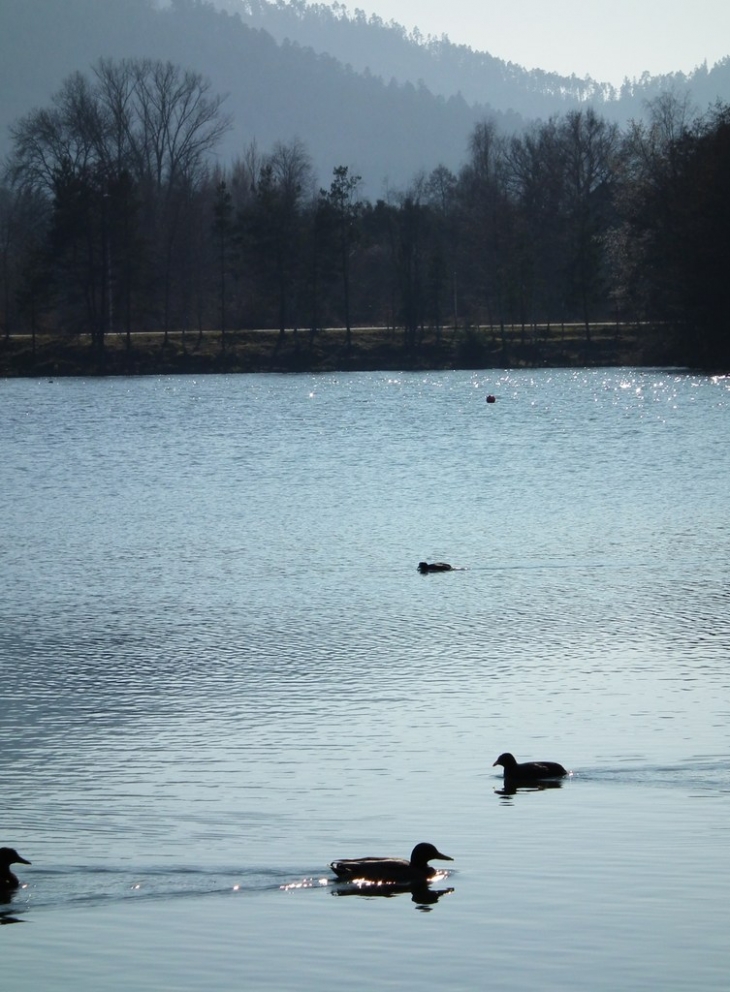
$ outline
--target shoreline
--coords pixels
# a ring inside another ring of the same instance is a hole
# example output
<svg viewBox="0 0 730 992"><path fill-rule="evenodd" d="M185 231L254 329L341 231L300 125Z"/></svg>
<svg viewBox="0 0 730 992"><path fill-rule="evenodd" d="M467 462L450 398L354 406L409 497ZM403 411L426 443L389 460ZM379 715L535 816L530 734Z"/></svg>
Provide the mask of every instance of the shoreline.
<svg viewBox="0 0 730 992"><path fill-rule="evenodd" d="M309 373L363 371L420 371L456 369L643 366L675 364L670 349L649 325L599 323L591 325L591 340L586 339L584 325L538 326L527 329L490 327L428 330L419 335L416 347L406 348L402 329L352 328L349 349L344 328L320 330L314 336L308 330L290 330L282 337L277 330L227 331L223 348L219 331L169 333L166 341L163 332L136 332L129 337L119 333L107 334L103 354L93 348L89 335L69 337L42 335L10 335L0 341L0 377L101 376L239 373Z"/></svg>

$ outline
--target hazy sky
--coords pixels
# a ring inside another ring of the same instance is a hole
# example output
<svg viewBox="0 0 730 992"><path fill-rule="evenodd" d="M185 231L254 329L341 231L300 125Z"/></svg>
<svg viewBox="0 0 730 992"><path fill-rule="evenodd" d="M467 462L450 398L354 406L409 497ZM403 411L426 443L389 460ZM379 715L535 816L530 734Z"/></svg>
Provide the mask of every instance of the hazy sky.
<svg viewBox="0 0 730 992"><path fill-rule="evenodd" d="M591 76L595 79L620 84L626 76L632 78L647 70L653 75L674 70L690 71L706 60L709 66L730 53L730 3L726 0L577 0L353 0L344 2L350 13L357 8L381 16L386 22L392 19L410 29L417 26L424 35L447 34L452 41L490 52L494 56L531 68L541 68L565 75Z"/></svg>

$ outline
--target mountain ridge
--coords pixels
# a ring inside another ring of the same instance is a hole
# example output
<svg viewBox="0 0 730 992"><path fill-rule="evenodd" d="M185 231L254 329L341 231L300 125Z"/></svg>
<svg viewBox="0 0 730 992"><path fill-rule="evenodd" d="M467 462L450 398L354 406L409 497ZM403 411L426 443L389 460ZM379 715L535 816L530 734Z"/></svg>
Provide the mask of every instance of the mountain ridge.
<svg viewBox="0 0 730 992"><path fill-rule="evenodd" d="M356 71L366 71L397 82L422 81L436 96L460 95L469 103L487 104L497 111L512 111L527 119L542 118L589 103L616 123L625 124L630 118L643 115L644 104L666 89L689 90L691 99L702 108L719 99L730 99L730 55L709 68L704 63L688 74L681 71L654 76L646 73L615 86L589 76L565 75L541 69L529 69L484 51L451 41L447 35L425 37L416 29L409 31L394 20L387 22L377 15L366 16L362 10L349 11L345 4L308 3L304 0L211 0L217 8L238 14L245 23L265 30L281 43L285 38L350 63Z"/></svg>
<svg viewBox="0 0 730 992"><path fill-rule="evenodd" d="M520 132L529 122L592 103L601 114L620 123L641 115L643 103L670 86L701 106L730 97L730 59L687 77L680 73L654 81L643 79L619 92L598 83L523 68L447 40L409 35L402 26L356 12L293 0L273 4L260 0L170 0L165 4L144 0L45 0L0 0L3 28L0 43L0 156L11 148L10 128L15 120L35 107L48 105L66 77L76 70L85 73L100 58L152 58L172 61L209 77L216 92L227 94L226 111L233 115L234 128L218 150L222 161L231 161L252 142L265 151L278 141L302 140L307 148L320 181L324 184L335 166L344 164L363 177L365 193L380 196L387 188L407 186L420 173L442 165L456 172L466 157L469 137L477 123L489 118L504 133Z"/></svg>

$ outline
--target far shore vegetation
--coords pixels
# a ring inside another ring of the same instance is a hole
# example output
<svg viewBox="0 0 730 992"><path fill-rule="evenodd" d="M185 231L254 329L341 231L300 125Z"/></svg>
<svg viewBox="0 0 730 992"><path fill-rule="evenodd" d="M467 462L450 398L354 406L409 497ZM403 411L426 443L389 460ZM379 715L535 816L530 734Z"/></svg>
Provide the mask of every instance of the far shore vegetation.
<svg viewBox="0 0 730 992"><path fill-rule="evenodd" d="M269 372L421 371L451 369L647 366L666 364L665 328L624 324L593 324L589 343L583 325L443 328L438 332L429 329L420 334L414 348L405 347L403 328L352 327L348 346L345 328L323 329L316 334L292 328L282 337L279 331L268 330L228 332L225 350L221 350L221 331L211 330L200 333L170 332L166 340L161 332L107 335L102 354L92 347L90 336L62 337L55 335L13 336L0 345L0 376L144 375Z"/></svg>
<svg viewBox="0 0 730 992"><path fill-rule="evenodd" d="M262 152L253 142L227 167L213 163L216 145L231 126L222 101L202 76L169 63L146 60L99 61L88 75L74 73L46 107L27 114L12 127L13 150L0 182L0 375L137 374L220 371L313 371L602 365L678 365L718 369L730 367L730 107L717 105L698 117L669 93L654 102L649 123L635 123L624 132L588 108L535 124L523 134L504 136L490 120L475 126L463 166L456 174L443 165L372 202L361 197L362 180L345 165L334 165L328 185L320 186L305 145L299 138Z"/></svg>

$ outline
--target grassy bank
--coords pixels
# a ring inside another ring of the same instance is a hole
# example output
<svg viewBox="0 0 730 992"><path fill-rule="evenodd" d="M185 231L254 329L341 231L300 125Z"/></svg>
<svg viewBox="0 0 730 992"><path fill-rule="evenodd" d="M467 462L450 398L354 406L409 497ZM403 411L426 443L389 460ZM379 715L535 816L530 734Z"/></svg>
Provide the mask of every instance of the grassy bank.
<svg viewBox="0 0 730 992"><path fill-rule="evenodd" d="M344 329L322 330L312 337L308 331L288 331L283 337L276 331L228 331L223 348L219 332L169 334L166 343L162 333L136 333L128 340L121 334L107 335L102 355L95 349L87 336L66 337L37 335L34 343L30 335L9 336L0 343L0 376L139 375L269 372L323 372L365 370L419 370L465 368L545 367L648 365L668 363L671 357L659 347L657 336L647 326L594 324L588 342L583 325L522 328L489 328L445 329L439 334L429 330L420 335L415 347L406 349L402 329L354 328L348 348Z"/></svg>

